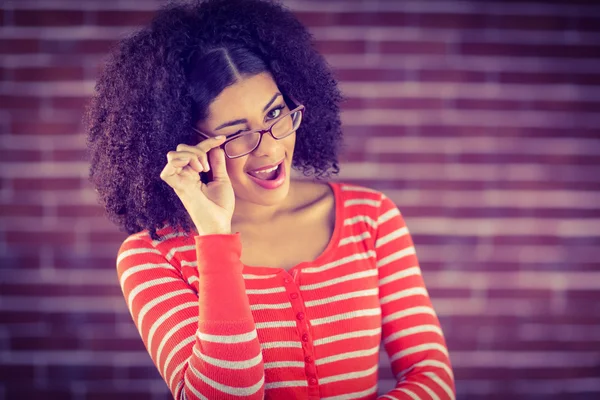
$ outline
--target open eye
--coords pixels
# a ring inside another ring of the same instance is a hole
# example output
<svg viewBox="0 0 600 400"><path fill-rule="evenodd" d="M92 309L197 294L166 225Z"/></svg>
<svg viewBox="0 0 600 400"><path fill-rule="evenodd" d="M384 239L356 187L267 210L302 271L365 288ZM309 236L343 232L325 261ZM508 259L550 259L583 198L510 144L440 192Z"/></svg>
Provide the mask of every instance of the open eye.
<svg viewBox="0 0 600 400"><path fill-rule="evenodd" d="M282 111L285 107L284 105L281 105L269 111L268 115L270 116L270 119L275 119L279 117L281 115ZM276 114L274 115L270 114L272 113Z"/></svg>

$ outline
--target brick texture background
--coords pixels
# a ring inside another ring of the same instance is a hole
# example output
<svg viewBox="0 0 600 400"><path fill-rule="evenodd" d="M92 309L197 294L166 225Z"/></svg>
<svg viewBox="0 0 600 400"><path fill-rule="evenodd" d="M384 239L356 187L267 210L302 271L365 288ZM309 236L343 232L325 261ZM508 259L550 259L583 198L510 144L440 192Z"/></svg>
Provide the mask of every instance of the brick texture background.
<svg viewBox="0 0 600 400"><path fill-rule="evenodd" d="M459 399L600 399L600 7L593 1L537 1L298 0L286 2L315 35L317 45L334 68L346 97L343 119L346 141L340 179L385 191L401 209L413 234L426 282L442 322L455 371ZM148 21L163 1L111 0L4 0L0 7L0 222L0 321L0 399L168 399L168 391L145 350L129 314L116 279L115 260L117 249L125 235L105 219L88 182L81 114L107 51L119 38ZM386 356L381 352L381 391L393 385Z"/></svg>

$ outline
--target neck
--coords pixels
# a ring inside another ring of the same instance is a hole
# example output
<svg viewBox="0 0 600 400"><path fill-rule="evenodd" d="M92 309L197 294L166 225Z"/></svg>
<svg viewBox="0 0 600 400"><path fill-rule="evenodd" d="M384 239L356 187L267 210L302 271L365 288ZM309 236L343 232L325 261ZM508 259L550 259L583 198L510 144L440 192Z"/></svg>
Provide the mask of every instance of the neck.
<svg viewBox="0 0 600 400"><path fill-rule="evenodd" d="M291 208L292 204L294 184L290 181L290 186L288 194L282 202L271 206L266 206L254 203L252 203L236 197L235 209L232 219L232 226L263 226L284 214Z"/></svg>

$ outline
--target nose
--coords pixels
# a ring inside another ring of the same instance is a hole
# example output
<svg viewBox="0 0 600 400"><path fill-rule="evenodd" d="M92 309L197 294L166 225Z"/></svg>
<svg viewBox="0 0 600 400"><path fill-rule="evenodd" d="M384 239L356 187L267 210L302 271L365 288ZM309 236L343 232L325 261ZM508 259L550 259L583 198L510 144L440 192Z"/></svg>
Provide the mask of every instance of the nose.
<svg viewBox="0 0 600 400"><path fill-rule="evenodd" d="M267 132L262 135L262 137L259 146L253 151L253 155L258 157L265 156L270 156L277 155L282 150L278 149L282 146L282 143L274 138Z"/></svg>

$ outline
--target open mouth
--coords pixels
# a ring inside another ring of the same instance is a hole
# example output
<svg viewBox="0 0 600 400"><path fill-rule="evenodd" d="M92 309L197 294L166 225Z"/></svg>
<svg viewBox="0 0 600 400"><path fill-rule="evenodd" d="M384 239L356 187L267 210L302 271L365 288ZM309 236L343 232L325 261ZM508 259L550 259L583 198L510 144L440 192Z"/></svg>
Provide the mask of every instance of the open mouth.
<svg viewBox="0 0 600 400"><path fill-rule="evenodd" d="M267 181L271 181L275 180L281 175L282 169L283 159L279 164L271 168L258 171L249 171L246 173L255 178L261 180Z"/></svg>

